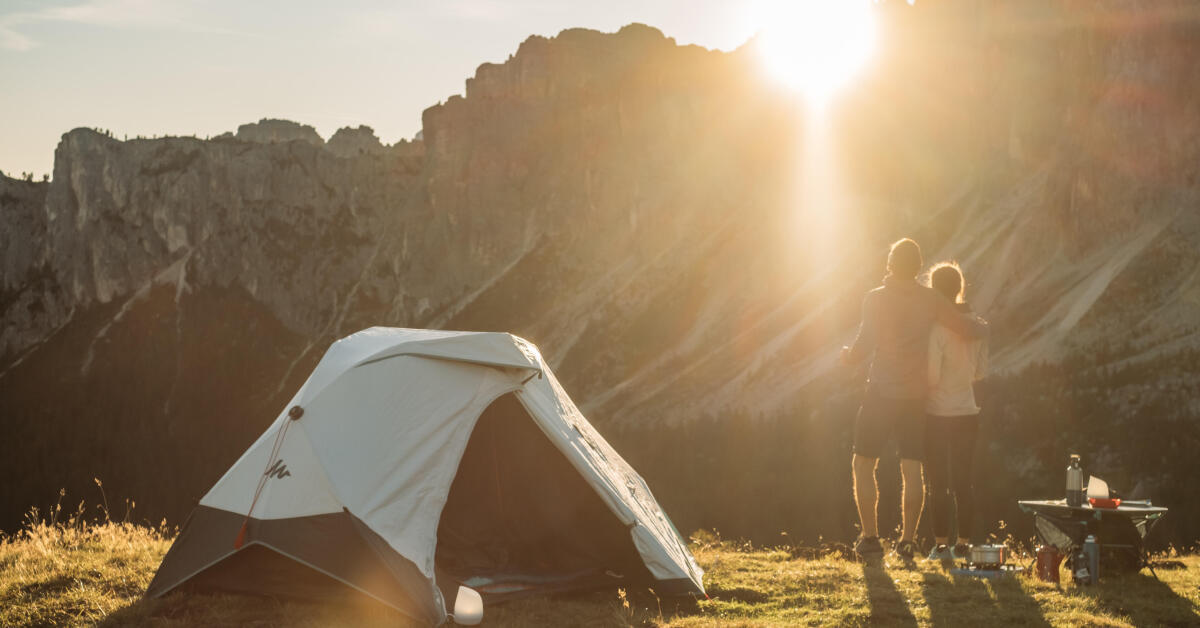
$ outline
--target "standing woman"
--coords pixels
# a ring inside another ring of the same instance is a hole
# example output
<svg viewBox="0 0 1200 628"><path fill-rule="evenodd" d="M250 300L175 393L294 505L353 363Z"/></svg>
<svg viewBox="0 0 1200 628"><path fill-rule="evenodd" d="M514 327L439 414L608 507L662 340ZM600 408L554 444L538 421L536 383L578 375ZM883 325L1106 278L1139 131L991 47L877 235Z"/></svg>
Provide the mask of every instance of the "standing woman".
<svg viewBox="0 0 1200 628"><path fill-rule="evenodd" d="M986 339L965 338L937 323L929 336L928 361L929 392L926 403L925 471L935 545L929 556L931 560L965 559L969 553L973 508L973 459L978 432L980 407L976 403L972 383L983 378L987 373L988 350ZM933 267L930 277L931 288L965 313L971 310L963 300L964 280L960 269L955 262L942 262ZM958 537L953 547L949 546L951 502L955 504Z"/></svg>

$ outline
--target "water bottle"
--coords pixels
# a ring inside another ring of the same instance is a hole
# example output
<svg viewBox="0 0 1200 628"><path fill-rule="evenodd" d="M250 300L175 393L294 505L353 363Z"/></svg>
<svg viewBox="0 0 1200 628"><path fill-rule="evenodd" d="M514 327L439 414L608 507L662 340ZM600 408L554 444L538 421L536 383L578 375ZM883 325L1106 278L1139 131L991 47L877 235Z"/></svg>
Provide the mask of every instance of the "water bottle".
<svg viewBox="0 0 1200 628"><path fill-rule="evenodd" d="M1080 460L1080 456L1076 454L1071 454L1066 476L1066 501L1068 506L1078 507L1082 505L1083 501L1083 477Z"/></svg>
<svg viewBox="0 0 1200 628"><path fill-rule="evenodd" d="M1072 557L1070 562L1070 566L1074 583L1078 586L1086 585L1091 583L1091 577L1087 554L1081 546Z"/></svg>
<svg viewBox="0 0 1200 628"><path fill-rule="evenodd" d="M1092 568L1087 559L1087 552L1081 545L1079 549L1075 549L1075 554L1070 559L1070 578L1075 581L1075 586L1084 586L1092 584Z"/></svg>
<svg viewBox="0 0 1200 628"><path fill-rule="evenodd" d="M1089 584L1097 584L1099 579L1099 549L1094 535L1088 535L1083 546L1083 552L1087 557L1087 561L1089 576Z"/></svg>

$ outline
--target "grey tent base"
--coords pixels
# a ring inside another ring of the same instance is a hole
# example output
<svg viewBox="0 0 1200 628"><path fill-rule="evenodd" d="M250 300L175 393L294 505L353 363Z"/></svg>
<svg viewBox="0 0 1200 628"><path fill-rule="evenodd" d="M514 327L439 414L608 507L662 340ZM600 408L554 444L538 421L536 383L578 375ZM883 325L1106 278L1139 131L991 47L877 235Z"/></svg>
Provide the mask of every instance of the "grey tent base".
<svg viewBox="0 0 1200 628"><path fill-rule="evenodd" d="M437 600L428 580L415 565L391 549L383 539L348 512L273 520L249 519L245 546L235 550L234 542L245 518L239 514L199 505L188 519L145 594L156 598L178 588L260 594L310 599L352 598L362 594L413 618L435 624L444 620L441 600ZM428 592L422 597L413 592Z"/></svg>
<svg viewBox="0 0 1200 628"><path fill-rule="evenodd" d="M445 620L445 607L453 607L459 581L480 592L488 604L532 593L576 591L618 586L647 585L664 596L704 593L691 579L657 580L652 576L634 544L630 532L539 427L514 394L505 394L494 400L481 414L473 429L442 510L437 534L435 590L429 579L350 512L270 520L250 519L244 547L233 548L245 515L200 505L191 514L147 591L147 597L157 597L176 589L234 592L314 600L366 596L421 621L436 624Z"/></svg>

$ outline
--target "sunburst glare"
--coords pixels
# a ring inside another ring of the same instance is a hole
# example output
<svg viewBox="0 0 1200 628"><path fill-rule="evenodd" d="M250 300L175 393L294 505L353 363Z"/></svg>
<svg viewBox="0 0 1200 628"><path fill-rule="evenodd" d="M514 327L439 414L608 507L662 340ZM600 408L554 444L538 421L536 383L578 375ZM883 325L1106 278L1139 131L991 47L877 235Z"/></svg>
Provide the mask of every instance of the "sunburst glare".
<svg viewBox="0 0 1200 628"><path fill-rule="evenodd" d="M869 61L875 49L876 27L870 2L862 0L770 0L758 4L755 21L760 25L759 50L764 64L770 74L790 87L799 91L813 104L822 105L841 87L851 80Z"/></svg>

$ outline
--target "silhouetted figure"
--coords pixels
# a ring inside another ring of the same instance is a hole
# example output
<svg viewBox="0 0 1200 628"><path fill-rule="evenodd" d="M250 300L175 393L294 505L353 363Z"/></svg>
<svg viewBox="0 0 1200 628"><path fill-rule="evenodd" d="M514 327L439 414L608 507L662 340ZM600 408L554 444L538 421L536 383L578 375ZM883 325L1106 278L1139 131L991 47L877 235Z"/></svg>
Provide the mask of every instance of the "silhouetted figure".
<svg viewBox="0 0 1200 628"><path fill-rule="evenodd" d="M925 468L935 545L929 557L938 560L966 559L970 549L973 506L973 460L979 425L978 417L980 409L975 400L973 383L987 375L988 347L985 339L963 338L938 322L929 337L928 360L929 395L926 402L927 420L925 446ZM966 314L971 311L963 300L964 280L958 265L952 262L943 262L934 266L930 278L931 288ZM949 546L951 500L956 504L957 540L953 547Z"/></svg>
<svg viewBox="0 0 1200 628"><path fill-rule="evenodd" d="M891 245L883 285L867 293L864 299L861 325L853 346L843 349L841 357L844 364L855 364L870 358L869 385L857 417L854 432L853 474L855 499L861 521L861 535L854 546L862 558L880 557L884 552L878 536L877 512L878 492L875 475L878 460L893 433L898 443L901 461L903 517L902 536L895 549L902 558L911 558L916 550L913 540L924 502L922 474L925 432L925 405L927 393L927 350L931 330L936 321L962 336L982 338L988 334L986 321L961 314L951 302L916 280L923 263L920 249L915 241L905 238Z"/></svg>

